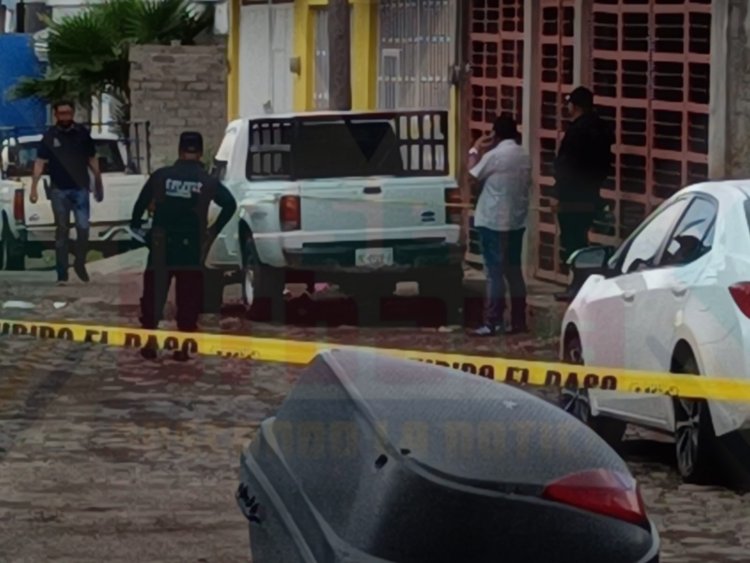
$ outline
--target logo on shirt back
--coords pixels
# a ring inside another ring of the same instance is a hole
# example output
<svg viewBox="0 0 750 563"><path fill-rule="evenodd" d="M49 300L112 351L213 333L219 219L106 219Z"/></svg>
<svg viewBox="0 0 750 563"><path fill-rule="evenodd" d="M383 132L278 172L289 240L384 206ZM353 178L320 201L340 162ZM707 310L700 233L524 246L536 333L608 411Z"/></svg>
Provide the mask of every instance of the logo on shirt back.
<svg viewBox="0 0 750 563"><path fill-rule="evenodd" d="M188 199L191 198L192 194L200 194L203 186L202 182L183 181L181 180L167 179L166 184L166 195L169 197L175 197Z"/></svg>

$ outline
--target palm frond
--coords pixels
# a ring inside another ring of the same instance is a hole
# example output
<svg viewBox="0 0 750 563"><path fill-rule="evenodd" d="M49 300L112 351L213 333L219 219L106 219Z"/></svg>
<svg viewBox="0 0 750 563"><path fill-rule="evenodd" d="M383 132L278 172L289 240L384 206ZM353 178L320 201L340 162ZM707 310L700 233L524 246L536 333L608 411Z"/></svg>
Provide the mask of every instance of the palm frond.
<svg viewBox="0 0 750 563"><path fill-rule="evenodd" d="M13 87L6 92L6 97L11 100L15 100L31 98L37 98L49 102L61 99L72 99L79 102L83 102L91 97L94 93L91 87L81 82L77 76L56 72L38 78L27 77L23 78Z"/></svg>
<svg viewBox="0 0 750 563"><path fill-rule="evenodd" d="M184 44L192 44L198 35L212 27L215 13L211 6L198 14L188 0L107 0L103 3L92 5L80 12L56 22L48 20L49 31L48 42L49 71L45 77L21 81L12 91L14 97L39 97L49 100L66 97L85 100L87 96L104 92L116 92L122 96L123 106L129 113L129 47L135 44L167 44L176 40Z"/></svg>

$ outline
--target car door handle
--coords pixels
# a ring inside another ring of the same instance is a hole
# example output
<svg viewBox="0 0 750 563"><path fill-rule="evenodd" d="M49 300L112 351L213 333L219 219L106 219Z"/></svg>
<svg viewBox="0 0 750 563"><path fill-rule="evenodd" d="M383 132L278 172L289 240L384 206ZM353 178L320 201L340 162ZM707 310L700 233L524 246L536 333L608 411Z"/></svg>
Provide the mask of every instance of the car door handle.
<svg viewBox="0 0 750 563"><path fill-rule="evenodd" d="M673 295L677 297L684 297L687 293L689 288L685 287L673 287L672 290Z"/></svg>
<svg viewBox="0 0 750 563"><path fill-rule="evenodd" d="M624 291L622 295L622 298L627 302L633 302L635 298L635 291Z"/></svg>

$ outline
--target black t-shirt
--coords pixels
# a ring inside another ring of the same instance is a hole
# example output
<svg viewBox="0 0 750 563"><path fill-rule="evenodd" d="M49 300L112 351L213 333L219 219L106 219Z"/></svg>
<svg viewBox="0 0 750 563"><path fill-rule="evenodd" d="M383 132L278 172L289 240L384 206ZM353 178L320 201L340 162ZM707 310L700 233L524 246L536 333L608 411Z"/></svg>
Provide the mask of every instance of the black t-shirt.
<svg viewBox="0 0 750 563"><path fill-rule="evenodd" d="M56 126L51 127L44 135L39 145L37 154L38 158L48 161L48 170L52 187L60 189L90 189L89 164L89 159L95 156L95 145L88 130L81 125L75 124L66 130Z"/></svg>
<svg viewBox="0 0 750 563"><path fill-rule="evenodd" d="M142 217L148 206L153 205L154 213L151 233L154 241L160 240L164 241L168 262L175 264L195 264L200 258L200 250L208 235L207 223L210 204L213 202L223 209L212 228L214 237L220 232L236 211L237 205L230 191L214 177L207 173L199 161L177 161L174 165L162 168L154 172L147 181L134 207L131 224L135 228L140 227Z"/></svg>

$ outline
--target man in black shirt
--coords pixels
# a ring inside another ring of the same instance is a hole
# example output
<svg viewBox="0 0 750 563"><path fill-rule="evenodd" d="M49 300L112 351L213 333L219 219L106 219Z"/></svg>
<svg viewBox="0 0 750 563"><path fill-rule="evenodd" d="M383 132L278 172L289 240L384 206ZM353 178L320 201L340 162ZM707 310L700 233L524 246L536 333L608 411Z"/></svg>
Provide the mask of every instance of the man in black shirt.
<svg viewBox="0 0 750 563"><path fill-rule="evenodd" d="M175 164L155 171L148 179L133 209L131 228L138 229L146 209L153 204L154 213L152 227L148 237L150 250L144 281L140 320L144 329L156 329L161 319L172 278L176 279L177 322L179 331L194 332L197 328L197 321L203 307L203 267L207 252L217 237L235 213L237 205L230 191L215 178L208 174L201 162L203 151L203 140L200 133L186 132L181 135L179 143L179 159ZM212 201L222 209L213 226L208 227L208 212ZM146 347L141 353L148 359L156 358L156 350ZM188 355L178 350L174 359L186 360Z"/></svg>
<svg viewBox="0 0 750 563"><path fill-rule="evenodd" d="M602 208L600 193L601 186L611 172L612 155L611 146L615 140L612 130L594 109L594 97L592 92L584 87L578 87L567 96L566 100L572 120L561 142L555 162L555 180L553 209L557 214L560 230L560 243L565 261L575 251L588 246L588 235L597 214ZM566 293L558 296L559 300L567 300L570 296Z"/></svg>
<svg viewBox="0 0 750 563"><path fill-rule="evenodd" d="M99 165L93 141L88 130L74 121L74 104L64 100L53 105L56 124L45 133L38 148L30 194L31 203L38 202L38 185L46 164L51 183L48 195L51 202L56 226L56 264L58 283L68 282L68 245L71 211L74 216L77 240L74 269L78 277L85 282L90 281L85 264L88 247L91 185L89 170L93 171L95 199L100 203L103 199L103 189Z"/></svg>

